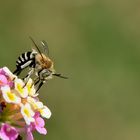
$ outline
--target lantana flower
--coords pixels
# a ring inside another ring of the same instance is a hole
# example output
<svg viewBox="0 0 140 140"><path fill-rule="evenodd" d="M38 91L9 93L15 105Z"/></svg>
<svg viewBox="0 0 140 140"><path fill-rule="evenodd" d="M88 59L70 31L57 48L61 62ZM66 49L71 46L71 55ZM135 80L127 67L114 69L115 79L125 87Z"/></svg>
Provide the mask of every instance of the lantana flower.
<svg viewBox="0 0 140 140"><path fill-rule="evenodd" d="M43 106L43 108L39 109L39 111L42 117L49 119L51 116L51 111L50 110L47 106Z"/></svg>
<svg viewBox="0 0 140 140"><path fill-rule="evenodd" d="M0 69L0 139L5 140L20 140L22 136L22 135L26 134L26 140L34 140L34 138L32 132L36 131L41 134L46 135L47 131L45 127L45 123L44 118L45 118L49 119L51 116L51 112L47 106L42 103L39 99L38 94L36 94L36 90L34 85L34 81L30 78L26 83L15 75L6 67Z"/></svg>
<svg viewBox="0 0 140 140"><path fill-rule="evenodd" d="M5 68L0 68L0 87L7 85L11 87L12 85L13 87L13 81L11 80L17 77L15 76L11 73L7 67L3 67ZM9 75L9 76L8 77L8 75Z"/></svg>
<svg viewBox="0 0 140 140"><path fill-rule="evenodd" d="M41 102L36 98L28 97L27 100L29 104L30 102L30 104L34 110L38 110L42 108L44 107L42 106L44 106L42 102Z"/></svg>
<svg viewBox="0 0 140 140"><path fill-rule="evenodd" d="M38 96L38 94L37 94L34 86L33 81L30 77L26 85L28 92L29 96L34 97Z"/></svg>
<svg viewBox="0 0 140 140"><path fill-rule="evenodd" d="M16 140L17 136L18 138L18 133L16 129L16 128L13 127L8 124L4 123L6 124L2 124L1 126L0 133L0 138L3 140Z"/></svg>
<svg viewBox="0 0 140 140"><path fill-rule="evenodd" d="M2 94L4 99L7 103L12 103L19 104L21 102L21 98L18 96L17 95L17 94L11 91L10 88L11 87L5 86L3 87L1 87Z"/></svg>
<svg viewBox="0 0 140 140"><path fill-rule="evenodd" d="M45 127L44 128L45 124L45 121L40 117L40 113L38 112L36 112L36 114L34 116L35 121L31 124L33 128L37 130L37 133L38 131L41 135L42 134L46 135L47 133L47 131Z"/></svg>
<svg viewBox="0 0 140 140"><path fill-rule="evenodd" d="M28 91L26 85L24 88L25 83L20 79L15 79L15 89L19 94L22 98L26 98L28 95Z"/></svg>
<svg viewBox="0 0 140 140"><path fill-rule="evenodd" d="M11 80L13 80L17 78L17 76L12 73L7 67L3 67L2 69L5 73L6 76Z"/></svg>
<svg viewBox="0 0 140 140"><path fill-rule="evenodd" d="M51 117L51 111L50 110L47 106L43 105L43 103L37 100L39 99L36 98L28 97L27 99L30 104L31 104L33 109L39 112L40 112L41 116L48 119Z"/></svg>
<svg viewBox="0 0 140 140"><path fill-rule="evenodd" d="M7 80L6 76L5 76L1 74L0 77L0 86L3 86L8 84L8 80Z"/></svg>
<svg viewBox="0 0 140 140"><path fill-rule="evenodd" d="M31 108L30 104L28 103L24 104L26 105L21 105L21 113L23 117L25 120L25 121L27 124L28 125L32 122L34 122L34 117L33 119L34 114L35 114Z"/></svg>

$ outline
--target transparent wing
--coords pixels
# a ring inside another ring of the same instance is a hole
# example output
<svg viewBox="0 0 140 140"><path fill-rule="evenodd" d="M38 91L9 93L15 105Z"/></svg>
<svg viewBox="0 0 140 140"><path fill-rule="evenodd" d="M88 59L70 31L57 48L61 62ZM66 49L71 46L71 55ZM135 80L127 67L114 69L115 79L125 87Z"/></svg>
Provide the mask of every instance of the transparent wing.
<svg viewBox="0 0 140 140"><path fill-rule="evenodd" d="M48 43L46 41L42 40L41 42L41 46L36 44L32 37L30 35L29 37L35 46L37 50L41 55L43 51L45 53L49 56L49 52Z"/></svg>
<svg viewBox="0 0 140 140"><path fill-rule="evenodd" d="M42 40L41 43L45 53L48 55L49 55L49 51L48 44L46 41Z"/></svg>

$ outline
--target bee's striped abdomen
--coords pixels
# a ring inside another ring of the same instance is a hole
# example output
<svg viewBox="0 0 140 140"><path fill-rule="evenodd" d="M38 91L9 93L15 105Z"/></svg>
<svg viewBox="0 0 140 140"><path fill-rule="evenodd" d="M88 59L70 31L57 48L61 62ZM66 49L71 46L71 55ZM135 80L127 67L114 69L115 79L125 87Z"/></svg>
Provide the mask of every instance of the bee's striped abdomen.
<svg viewBox="0 0 140 140"><path fill-rule="evenodd" d="M14 75L15 74L19 75L22 70L29 66L30 67L34 67L35 63L35 54L32 52L24 52L26 53L22 53L18 58L16 62L16 67L18 68L14 71Z"/></svg>

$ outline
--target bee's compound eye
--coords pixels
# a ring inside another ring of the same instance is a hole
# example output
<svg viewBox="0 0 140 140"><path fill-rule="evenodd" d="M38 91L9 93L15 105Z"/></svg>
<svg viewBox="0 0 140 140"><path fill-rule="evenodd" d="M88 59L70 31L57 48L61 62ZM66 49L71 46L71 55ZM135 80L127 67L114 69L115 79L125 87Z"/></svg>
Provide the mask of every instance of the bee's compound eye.
<svg viewBox="0 0 140 140"><path fill-rule="evenodd" d="M43 77L46 77L50 76L51 73L47 70L45 70L42 74Z"/></svg>

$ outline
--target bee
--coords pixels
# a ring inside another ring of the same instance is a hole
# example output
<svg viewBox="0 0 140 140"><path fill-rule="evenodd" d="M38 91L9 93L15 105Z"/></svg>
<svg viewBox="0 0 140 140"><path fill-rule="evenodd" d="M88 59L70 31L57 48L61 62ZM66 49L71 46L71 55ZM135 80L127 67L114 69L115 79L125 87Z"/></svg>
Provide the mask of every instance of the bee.
<svg viewBox="0 0 140 140"><path fill-rule="evenodd" d="M28 83L27 82L32 75L34 74L37 77L34 80L35 87L38 83L38 86L36 90L36 92L41 88L44 83L46 83L46 81L50 79L54 76L56 76L62 78L67 79L67 77L65 77L60 74L55 72L54 68L54 64L52 60L48 57L49 51L47 43L45 41L41 41L42 47L44 48L44 52L48 53L47 54L47 55L41 52L38 46L32 38L30 36L30 38L34 45L36 49L37 50L33 49L31 50L33 51L29 51L21 54L18 58L16 62L16 69L13 73L17 75L18 76L24 69L29 68L29 72L28 73L24 79L26 82L24 83Z"/></svg>

